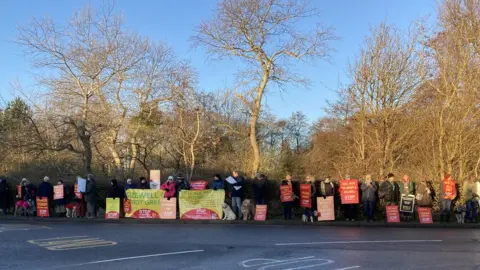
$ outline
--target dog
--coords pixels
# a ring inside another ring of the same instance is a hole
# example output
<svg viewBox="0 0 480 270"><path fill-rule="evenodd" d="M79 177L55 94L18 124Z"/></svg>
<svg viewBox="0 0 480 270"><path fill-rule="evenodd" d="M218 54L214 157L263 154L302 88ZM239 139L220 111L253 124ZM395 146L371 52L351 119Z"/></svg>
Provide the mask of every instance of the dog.
<svg viewBox="0 0 480 270"><path fill-rule="evenodd" d="M19 200L15 205L14 217L16 217L18 213L21 215L29 216L33 216L33 214L31 202L27 201Z"/></svg>
<svg viewBox="0 0 480 270"><path fill-rule="evenodd" d="M458 224L463 224L465 221L466 210L466 206L464 205L460 205L455 208L455 214L457 221Z"/></svg>
<svg viewBox="0 0 480 270"><path fill-rule="evenodd" d="M243 216L243 220L249 220L253 218L253 206L251 203L250 199L245 199L242 203L241 207L241 211Z"/></svg>
<svg viewBox="0 0 480 270"><path fill-rule="evenodd" d="M224 216L222 220L236 220L236 216L234 212L233 212L231 208L227 203L223 203L222 207L224 215Z"/></svg>

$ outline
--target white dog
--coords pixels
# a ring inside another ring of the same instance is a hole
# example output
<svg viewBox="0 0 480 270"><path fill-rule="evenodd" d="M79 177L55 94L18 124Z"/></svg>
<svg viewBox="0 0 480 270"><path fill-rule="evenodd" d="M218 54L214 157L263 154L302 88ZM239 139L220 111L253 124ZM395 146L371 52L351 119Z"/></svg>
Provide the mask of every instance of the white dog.
<svg viewBox="0 0 480 270"><path fill-rule="evenodd" d="M236 215L235 214L227 203L223 203L222 209L223 207L224 218L221 220L234 220L236 219Z"/></svg>

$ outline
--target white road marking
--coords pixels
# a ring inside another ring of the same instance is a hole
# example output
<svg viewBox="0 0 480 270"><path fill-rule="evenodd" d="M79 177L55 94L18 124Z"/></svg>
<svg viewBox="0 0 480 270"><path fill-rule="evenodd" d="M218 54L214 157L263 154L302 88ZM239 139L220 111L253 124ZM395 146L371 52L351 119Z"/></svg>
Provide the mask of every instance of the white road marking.
<svg viewBox="0 0 480 270"><path fill-rule="evenodd" d="M87 236L75 236L71 237L63 237L44 239L30 240L26 242L54 251L60 251L78 249L92 248L110 246L116 245L117 243L112 241L100 239L101 238L90 238Z"/></svg>
<svg viewBox="0 0 480 270"><path fill-rule="evenodd" d="M331 244L367 244L372 243L370 244L381 243L419 243L438 242L442 242L442 240L374 240L370 241L336 241L320 242L316 242L294 243L278 243L274 245L277 246L285 246L304 245L310 245Z"/></svg>
<svg viewBox="0 0 480 270"><path fill-rule="evenodd" d="M352 267L348 267L336 269L333 270L344 270L353 269L360 268L360 266L350 266Z"/></svg>
<svg viewBox="0 0 480 270"><path fill-rule="evenodd" d="M32 241L42 241L53 240L66 239L79 238L88 237L84 235L83 236L79 236L63 237L49 238L45 239L41 239L31 240Z"/></svg>
<svg viewBox="0 0 480 270"><path fill-rule="evenodd" d="M321 266L331 264L335 262L333 260L321 259L305 259L307 260L293 261L285 262L281 263L268 265L258 268L258 270L264 270L268 268L282 266L282 265L286 265L298 263L311 262L324 262L322 263L317 263L305 266L293 268L289 268L286 270L298 269L302 269L311 268L317 266Z"/></svg>
<svg viewBox="0 0 480 270"><path fill-rule="evenodd" d="M239 263L239 265L246 268L264 265L279 263L285 262L298 261L315 258L314 256L311 256L307 257L297 258L285 260L278 260L262 258L258 258L246 260ZM263 263L252 264L248 264L248 265L246 264L250 262L254 262L257 261L267 261Z"/></svg>
<svg viewBox="0 0 480 270"><path fill-rule="evenodd" d="M50 269L54 269L67 268L81 266L97 264L120 261L129 260L139 259L144 258L156 257L174 255L203 252L205 250L190 250L188 251L173 252L167 253L163 253L147 255L137 256L119 258L106 260L94 261L83 263L67 265L57 266L59 267L47 268Z"/></svg>
<svg viewBox="0 0 480 270"><path fill-rule="evenodd" d="M25 224L0 224L0 233L4 232L13 231L25 231L39 229L52 229L51 227L45 226L41 226Z"/></svg>

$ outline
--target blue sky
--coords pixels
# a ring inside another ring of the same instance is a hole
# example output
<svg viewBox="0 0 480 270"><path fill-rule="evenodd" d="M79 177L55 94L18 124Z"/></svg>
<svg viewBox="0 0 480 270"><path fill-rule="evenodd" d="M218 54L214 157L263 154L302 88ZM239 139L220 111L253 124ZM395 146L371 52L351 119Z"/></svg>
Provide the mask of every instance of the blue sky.
<svg viewBox="0 0 480 270"><path fill-rule="evenodd" d="M312 122L322 115L327 100L334 100L336 96L334 91L342 84L349 83L346 75L348 63L353 61L358 53L370 28L384 21L403 29L407 28L411 22L422 17L428 16L430 22L435 21L437 0L428 0L313 0L313 4L322 11L321 23L336 29L336 34L340 39L331 43L335 51L332 55L329 63L321 61L308 65L295 66L296 71L301 73L311 80L311 85L308 90L289 86L286 92L279 93L274 91L266 97L265 101L271 111L279 117L287 118L295 111L303 111ZM128 27L148 36L153 40L167 42L175 51L178 57L188 59L199 74L199 88L208 91L216 91L232 85L235 71L235 62L221 62L209 60L202 49L192 49L189 39L195 27L203 20L210 18L216 5L217 0L178 0L174 1L160 0L141 0L137 1L117 0L115 3L116 11L123 13ZM17 81L28 91L35 91L34 82L31 75L33 71L28 60L17 45L11 42L17 35L17 27L28 22L33 17L48 16L61 23L68 19L77 10L90 3L95 5L101 1L68 1L64 0L32 1L23 0L15 1L6 1L0 2L0 94L7 102L15 94L11 85Z"/></svg>

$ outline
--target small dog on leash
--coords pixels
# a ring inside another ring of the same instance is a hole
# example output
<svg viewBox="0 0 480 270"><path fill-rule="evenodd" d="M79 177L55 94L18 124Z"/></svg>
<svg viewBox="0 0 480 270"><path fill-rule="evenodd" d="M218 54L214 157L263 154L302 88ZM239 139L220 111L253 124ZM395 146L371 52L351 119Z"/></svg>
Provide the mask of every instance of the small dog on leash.
<svg viewBox="0 0 480 270"><path fill-rule="evenodd" d="M224 216L222 220L234 220L236 219L236 215L235 214L232 210L230 206L226 203L223 203L222 207L224 215Z"/></svg>
<svg viewBox="0 0 480 270"><path fill-rule="evenodd" d="M246 199L242 202L241 209L243 217L243 220L249 220L253 218L253 206L251 203L250 199Z"/></svg>
<svg viewBox="0 0 480 270"><path fill-rule="evenodd" d="M460 205L455 208L455 214L457 221L458 224L463 224L465 221L466 210L466 206L464 205Z"/></svg>

